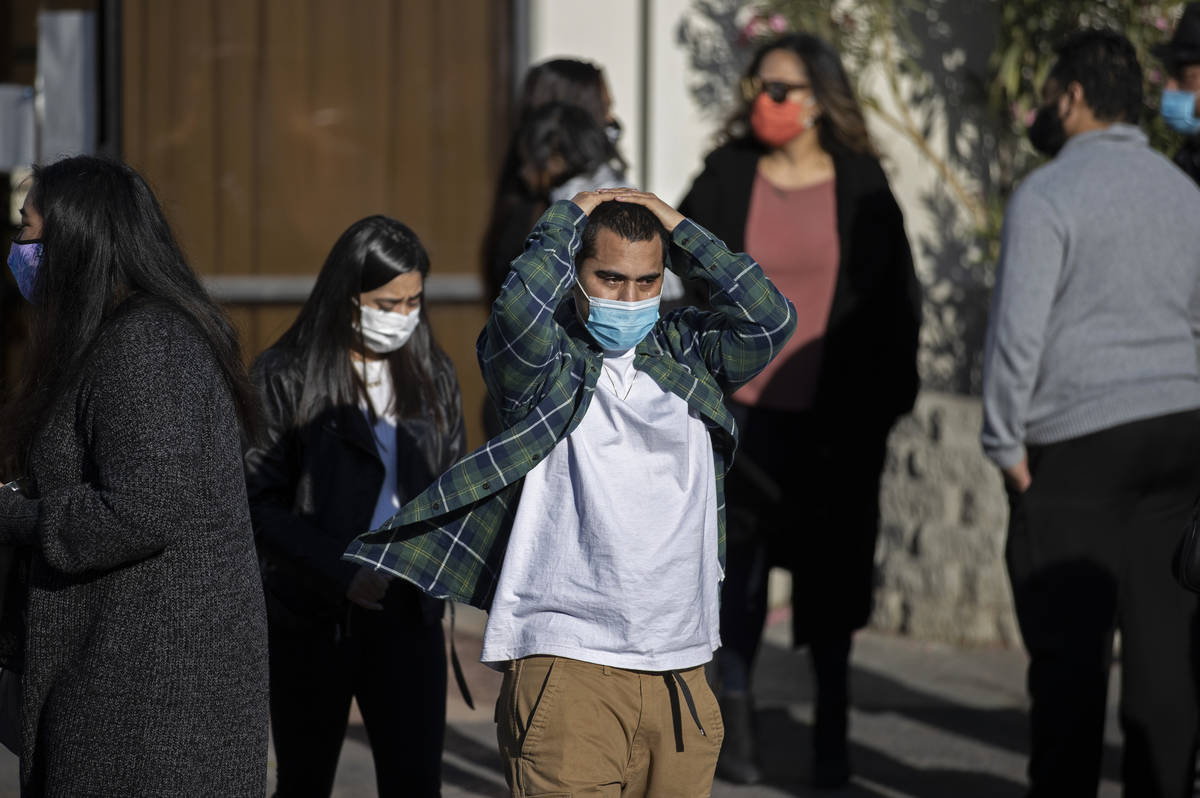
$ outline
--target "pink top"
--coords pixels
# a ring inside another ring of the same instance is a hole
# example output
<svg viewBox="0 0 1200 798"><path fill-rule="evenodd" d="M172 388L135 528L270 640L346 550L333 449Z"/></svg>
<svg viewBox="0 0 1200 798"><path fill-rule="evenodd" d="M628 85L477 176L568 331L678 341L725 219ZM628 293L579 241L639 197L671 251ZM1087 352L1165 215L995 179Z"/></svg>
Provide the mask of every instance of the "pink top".
<svg viewBox="0 0 1200 798"><path fill-rule="evenodd" d="M813 404L822 356L824 338L835 286L840 255L836 213L835 183L833 179L796 189L781 189L757 173L753 187L745 234L745 251L757 261L774 284L796 306L798 321L796 332L776 358L754 379L735 392L733 398L742 404L797 411L810 408Z"/></svg>

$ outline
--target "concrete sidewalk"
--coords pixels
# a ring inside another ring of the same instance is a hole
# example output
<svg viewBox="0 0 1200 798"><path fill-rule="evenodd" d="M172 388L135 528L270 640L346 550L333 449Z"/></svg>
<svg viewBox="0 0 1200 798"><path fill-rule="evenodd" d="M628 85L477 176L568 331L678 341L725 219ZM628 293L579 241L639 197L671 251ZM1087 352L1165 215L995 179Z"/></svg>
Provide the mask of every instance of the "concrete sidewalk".
<svg viewBox="0 0 1200 798"><path fill-rule="evenodd" d="M807 788L812 699L808 662L803 652L790 651L788 618L782 614L773 618L755 675L760 739L768 782L754 787L737 787L717 781L712 794L717 798L836 796L840 798L1018 798L1022 795L1027 752L1023 652L999 649L964 650L868 632L857 635L853 659L851 737L855 776L850 786L838 792L818 792ZM444 798L503 798L507 793L498 758L492 713L501 675L477 663L483 615L468 608L459 612L458 647L477 708L468 710L452 683L444 769ZM375 795L372 761L361 721L354 717L343 749L334 796L338 798L364 798ZM1119 742L1115 720L1117 672L1113 672L1101 798L1119 796ZM0 759L0 796L17 796L15 759L5 751Z"/></svg>

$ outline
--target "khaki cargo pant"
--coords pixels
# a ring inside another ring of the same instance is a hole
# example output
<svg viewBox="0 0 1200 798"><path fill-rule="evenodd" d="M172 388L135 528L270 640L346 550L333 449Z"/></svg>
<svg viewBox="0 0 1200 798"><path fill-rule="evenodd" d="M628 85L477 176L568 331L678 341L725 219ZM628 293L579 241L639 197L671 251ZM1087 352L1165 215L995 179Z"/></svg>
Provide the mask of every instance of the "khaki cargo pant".
<svg viewBox="0 0 1200 798"><path fill-rule="evenodd" d="M665 674L621 669L550 656L533 656L508 663L496 708L497 736L513 798L565 798L569 796L645 798L703 798L710 795L716 763L724 733L719 707L700 667L678 672L688 691L671 684ZM685 694L689 691L694 704L694 718Z"/></svg>

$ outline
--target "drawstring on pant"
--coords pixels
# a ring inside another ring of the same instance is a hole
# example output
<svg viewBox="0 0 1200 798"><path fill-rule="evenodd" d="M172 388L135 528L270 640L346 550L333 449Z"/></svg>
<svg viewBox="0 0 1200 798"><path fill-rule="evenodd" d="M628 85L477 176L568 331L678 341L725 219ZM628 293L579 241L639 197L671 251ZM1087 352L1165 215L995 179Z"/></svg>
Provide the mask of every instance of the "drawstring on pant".
<svg viewBox="0 0 1200 798"><path fill-rule="evenodd" d="M692 695L686 683L678 671L667 671L662 673L666 684L671 707L673 725L677 752L684 752L682 724L678 693L682 691L686 703L697 728L702 736L707 736L698 716Z"/></svg>

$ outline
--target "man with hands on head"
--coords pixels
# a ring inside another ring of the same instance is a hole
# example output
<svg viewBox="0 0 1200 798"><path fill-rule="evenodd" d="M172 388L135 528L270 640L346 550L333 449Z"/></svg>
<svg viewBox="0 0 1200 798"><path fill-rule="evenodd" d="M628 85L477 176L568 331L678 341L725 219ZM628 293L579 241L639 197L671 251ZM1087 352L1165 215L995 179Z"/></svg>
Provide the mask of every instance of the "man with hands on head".
<svg viewBox="0 0 1200 798"><path fill-rule="evenodd" d="M795 329L795 310L748 255L731 253L720 241L652 194L629 189L607 189L553 204L538 222L508 276L476 347L483 375L506 427L501 434L459 462L382 527L352 543L345 557L413 582L433 595L463 601L490 611L481 660L506 672L496 711L499 743L513 795L572 794L708 796L723 733L720 713L701 668L719 645L717 596L724 562L724 476L735 448L736 430L723 398L768 364ZM658 317L664 266L674 263L710 288L710 309L682 308ZM672 260L671 245L688 255Z"/></svg>

